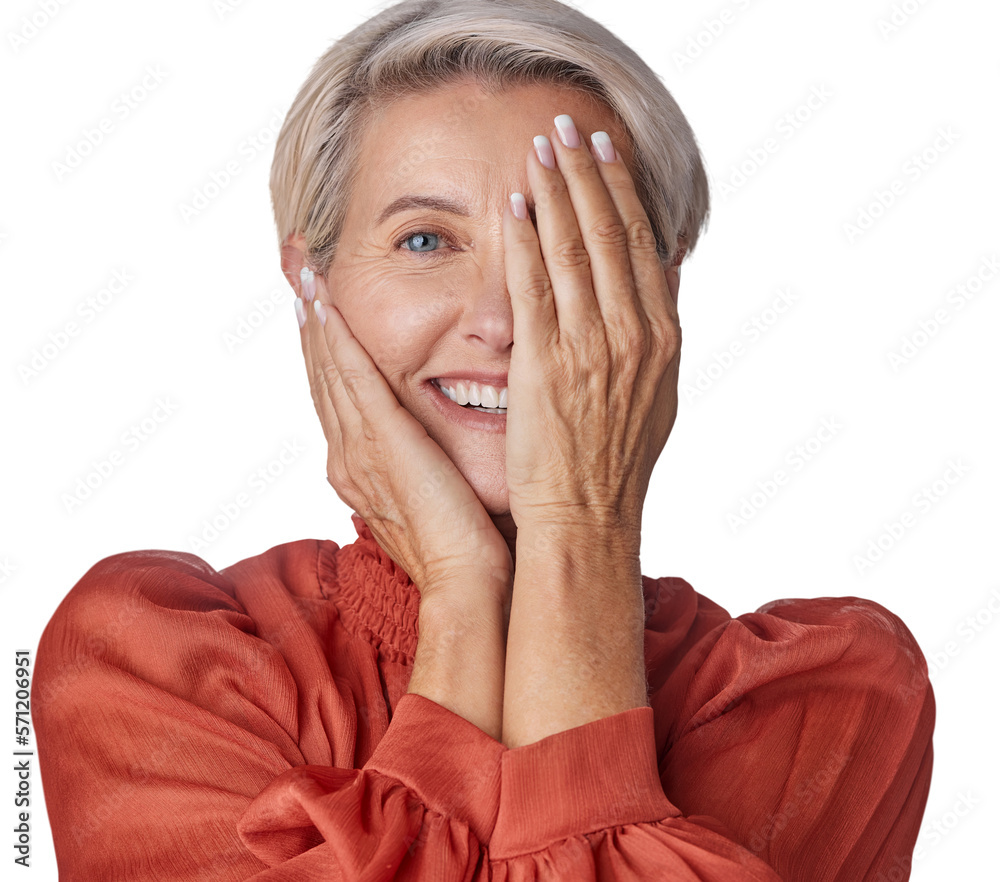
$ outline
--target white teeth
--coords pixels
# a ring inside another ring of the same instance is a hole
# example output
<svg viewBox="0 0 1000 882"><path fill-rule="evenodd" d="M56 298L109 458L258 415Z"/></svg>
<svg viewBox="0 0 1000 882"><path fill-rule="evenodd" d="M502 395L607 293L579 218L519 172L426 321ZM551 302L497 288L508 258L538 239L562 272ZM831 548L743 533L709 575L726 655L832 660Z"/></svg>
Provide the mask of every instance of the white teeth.
<svg viewBox="0 0 1000 882"><path fill-rule="evenodd" d="M436 380L436 385L450 399L463 406L469 405L495 409L507 409L507 386L498 391L495 387L475 382ZM454 385L448 386L444 385L445 381Z"/></svg>
<svg viewBox="0 0 1000 882"><path fill-rule="evenodd" d="M499 396L496 389L490 386L484 386L481 393L480 400L480 404L485 407L496 408L499 402Z"/></svg>

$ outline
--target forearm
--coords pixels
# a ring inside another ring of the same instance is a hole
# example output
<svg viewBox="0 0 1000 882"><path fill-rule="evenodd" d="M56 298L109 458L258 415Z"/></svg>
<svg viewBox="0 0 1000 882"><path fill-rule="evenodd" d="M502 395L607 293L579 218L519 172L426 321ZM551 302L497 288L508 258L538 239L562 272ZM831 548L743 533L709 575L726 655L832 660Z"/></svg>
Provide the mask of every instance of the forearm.
<svg viewBox="0 0 1000 882"><path fill-rule="evenodd" d="M408 690L435 702L467 720L499 742L502 730L505 650L505 636L509 606L503 595L487 598L472 585L456 583L452 589L440 590L422 597L418 622L418 643Z"/></svg>
<svg viewBox="0 0 1000 882"><path fill-rule="evenodd" d="M620 531L543 527L538 530L518 529L518 552L508 633L503 716L503 741L508 748L532 743L550 735L634 708L648 705L643 639L644 610L637 538L624 537Z"/></svg>

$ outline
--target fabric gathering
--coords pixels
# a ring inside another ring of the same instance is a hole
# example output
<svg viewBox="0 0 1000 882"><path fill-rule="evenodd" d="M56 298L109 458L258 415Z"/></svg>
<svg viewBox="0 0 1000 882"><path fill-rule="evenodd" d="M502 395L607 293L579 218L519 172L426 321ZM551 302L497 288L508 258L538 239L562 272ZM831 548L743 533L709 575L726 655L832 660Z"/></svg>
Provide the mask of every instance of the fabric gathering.
<svg viewBox="0 0 1000 882"><path fill-rule="evenodd" d="M271 168L270 187L282 276L290 286L310 390L326 443L326 481L352 514L357 540L297 539L218 569L194 553L164 550L123 551L93 563L59 603L40 640L30 696L45 797L61 880L317 880L456 882L876 882L907 879L931 783L935 705L926 662L906 623L875 600L851 596L779 599L735 616L679 576L644 576L639 561L647 489L678 412L680 274L708 219L709 183L693 131L658 75L606 27L559 0L404 0L382 8L319 56L284 119ZM770 597L795 593L759 571L745 576Z"/></svg>

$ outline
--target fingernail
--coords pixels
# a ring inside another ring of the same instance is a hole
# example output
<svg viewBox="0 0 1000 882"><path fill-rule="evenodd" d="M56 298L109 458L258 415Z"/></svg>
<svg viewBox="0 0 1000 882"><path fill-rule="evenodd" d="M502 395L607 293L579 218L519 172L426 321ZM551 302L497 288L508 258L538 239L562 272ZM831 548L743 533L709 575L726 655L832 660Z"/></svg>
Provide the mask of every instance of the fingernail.
<svg viewBox="0 0 1000 882"><path fill-rule="evenodd" d="M569 148L575 148L580 146L581 142L578 132L572 119L569 115L563 114L554 119L558 134L563 144Z"/></svg>
<svg viewBox="0 0 1000 882"><path fill-rule="evenodd" d="M318 299L313 301L314 310L319 319L321 326L325 326L326 320L325 310L321 302Z"/></svg>
<svg viewBox="0 0 1000 882"><path fill-rule="evenodd" d="M315 279L314 272L307 267L303 266L300 271L301 292L306 301L312 301L315 295Z"/></svg>
<svg viewBox="0 0 1000 882"><path fill-rule="evenodd" d="M605 162L611 162L615 161L617 157L609 135L604 131L594 132L591 138L592 143L601 160Z"/></svg>
<svg viewBox="0 0 1000 882"><path fill-rule="evenodd" d="M294 306L300 330L303 327L306 321L306 316L302 300L301 298L297 297L294 300Z"/></svg>
<svg viewBox="0 0 1000 882"><path fill-rule="evenodd" d="M547 168L554 170L556 166L554 155L551 144L548 138L542 134L534 138L533 142L539 161Z"/></svg>
<svg viewBox="0 0 1000 882"><path fill-rule="evenodd" d="M527 210L525 197L520 193L512 193L510 197L510 202L513 213L517 219L523 220L527 220Z"/></svg>

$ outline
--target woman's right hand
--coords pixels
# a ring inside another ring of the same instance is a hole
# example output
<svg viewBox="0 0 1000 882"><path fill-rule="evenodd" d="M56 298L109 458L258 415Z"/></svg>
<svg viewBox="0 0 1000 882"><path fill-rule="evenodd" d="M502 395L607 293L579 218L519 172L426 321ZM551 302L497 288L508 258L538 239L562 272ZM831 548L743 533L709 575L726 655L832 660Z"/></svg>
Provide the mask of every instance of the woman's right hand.
<svg viewBox="0 0 1000 882"><path fill-rule="evenodd" d="M494 598L506 601L513 582L513 565L509 548L475 492L452 461L416 418L400 404L364 346L355 338L339 310L333 307L323 275L307 276L300 287L304 317L301 338L312 395L328 443L327 476L338 497L362 517L381 547L406 571L425 599L430 593L461 585L467 594L471 583L492 592ZM314 309L311 294L324 305L324 324Z"/></svg>

